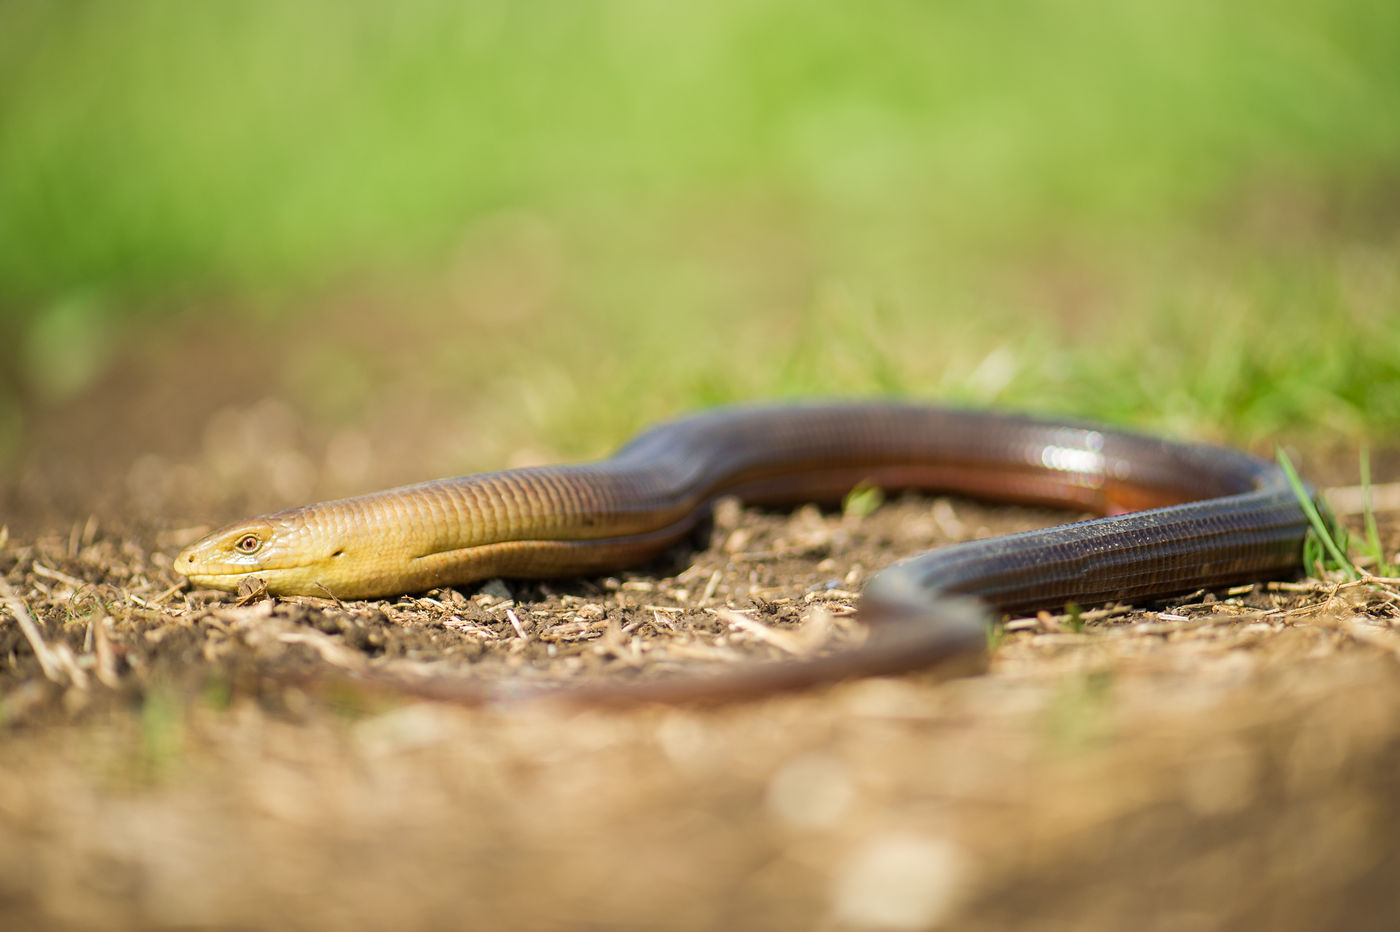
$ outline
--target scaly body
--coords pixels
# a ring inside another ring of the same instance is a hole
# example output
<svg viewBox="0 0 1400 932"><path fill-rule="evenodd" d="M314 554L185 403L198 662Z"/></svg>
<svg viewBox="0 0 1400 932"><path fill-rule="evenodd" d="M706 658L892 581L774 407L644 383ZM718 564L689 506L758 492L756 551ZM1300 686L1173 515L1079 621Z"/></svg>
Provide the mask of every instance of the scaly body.
<svg viewBox="0 0 1400 932"><path fill-rule="evenodd" d="M432 482L270 514L220 529L180 554L174 566L194 583L232 591L243 578L259 577L273 594L331 594L343 599L386 596L497 577L554 577L600 572L647 561L684 537L723 494L768 505L835 500L858 483L961 493L992 500L1057 505L1099 513L1100 519L952 546L897 562L874 577L862 600L861 617L868 622L904 621L923 647L855 672L869 673L983 649L985 612L954 609L949 597L973 595L993 611L1018 611L1163 597L1293 572L1299 564L1306 520L1279 467L1237 451L1168 440L1086 423L889 401L724 408L667 423L641 434L609 459L581 465L520 469Z"/></svg>

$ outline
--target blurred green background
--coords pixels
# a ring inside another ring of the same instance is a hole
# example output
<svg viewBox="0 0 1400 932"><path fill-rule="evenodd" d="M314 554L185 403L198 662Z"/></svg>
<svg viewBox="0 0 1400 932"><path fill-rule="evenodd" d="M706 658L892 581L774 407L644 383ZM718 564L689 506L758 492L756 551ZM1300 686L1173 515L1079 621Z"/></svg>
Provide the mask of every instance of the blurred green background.
<svg viewBox="0 0 1400 932"><path fill-rule="evenodd" d="M157 374L181 353L255 397L279 395L312 420L353 424L377 398L494 406L559 450L597 452L660 413L757 395L892 392L1070 411L1255 444L1279 432L1383 436L1400 421L1400 3L1299 0L825 4L778 0L677 5L646 2L263 0L235 2L6 0L0 15L0 445L15 446L42 413L97 391L122 358ZM197 397L205 386L172 368L170 394Z"/></svg>

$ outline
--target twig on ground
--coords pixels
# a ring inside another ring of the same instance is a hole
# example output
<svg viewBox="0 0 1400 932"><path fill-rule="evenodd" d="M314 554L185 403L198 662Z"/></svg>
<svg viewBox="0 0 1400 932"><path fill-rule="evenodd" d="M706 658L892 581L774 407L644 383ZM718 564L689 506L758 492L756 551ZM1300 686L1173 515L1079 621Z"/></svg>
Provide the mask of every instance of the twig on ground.
<svg viewBox="0 0 1400 932"><path fill-rule="evenodd" d="M765 642L789 654L800 656L804 653L803 647L797 638L789 632L778 630L734 610L721 608L722 609L710 609L717 617L732 627L750 634Z"/></svg>
<svg viewBox="0 0 1400 932"><path fill-rule="evenodd" d="M19 625L38 661L45 677L54 682L61 682L60 670L62 665L44 640L40 629L23 602L15 592L7 580L0 576L0 602L4 603Z"/></svg>
<svg viewBox="0 0 1400 932"><path fill-rule="evenodd" d="M46 566L35 560L31 565L35 574L67 585L75 590L88 585L85 581Z"/></svg>
<svg viewBox="0 0 1400 932"><path fill-rule="evenodd" d="M524 640L528 640L528 635L521 622L513 609L507 609L506 614L512 626L520 639Z"/></svg>
<svg viewBox="0 0 1400 932"><path fill-rule="evenodd" d="M301 644L311 647L327 663L352 672L362 672L366 666L364 657L357 652L344 646L322 632L312 629L279 633L276 639L283 644Z"/></svg>

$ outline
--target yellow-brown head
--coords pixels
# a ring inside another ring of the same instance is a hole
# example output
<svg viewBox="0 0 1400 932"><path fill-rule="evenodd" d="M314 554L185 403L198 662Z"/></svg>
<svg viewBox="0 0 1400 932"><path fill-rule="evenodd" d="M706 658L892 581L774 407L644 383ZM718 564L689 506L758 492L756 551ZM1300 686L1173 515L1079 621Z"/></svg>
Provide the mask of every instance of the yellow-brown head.
<svg viewBox="0 0 1400 932"><path fill-rule="evenodd" d="M237 522L213 532L179 553L173 567L196 585L233 592L244 579L257 578L265 582L270 594L349 595L347 584L355 580L354 557L363 553L364 542L349 538L329 522L315 520L308 509L295 509Z"/></svg>

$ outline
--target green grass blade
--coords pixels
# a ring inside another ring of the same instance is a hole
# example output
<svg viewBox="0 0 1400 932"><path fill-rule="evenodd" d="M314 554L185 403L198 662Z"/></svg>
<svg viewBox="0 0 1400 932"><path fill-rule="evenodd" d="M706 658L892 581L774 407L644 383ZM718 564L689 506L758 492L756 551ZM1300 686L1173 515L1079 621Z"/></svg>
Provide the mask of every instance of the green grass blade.
<svg viewBox="0 0 1400 932"><path fill-rule="evenodd" d="M1329 523L1324 519L1306 486L1302 481L1287 454L1280 447L1277 451L1277 458L1284 471L1301 507L1308 518L1313 531L1337 567L1346 573L1351 580L1360 579L1360 573L1338 544Z"/></svg>
<svg viewBox="0 0 1400 932"><path fill-rule="evenodd" d="M1360 477L1363 499L1363 511L1368 555L1373 558L1377 575L1388 577L1395 575L1395 568L1385 558L1384 548L1381 541L1372 501L1371 486L1372 486L1368 444L1362 443L1360 451Z"/></svg>

